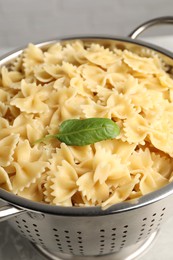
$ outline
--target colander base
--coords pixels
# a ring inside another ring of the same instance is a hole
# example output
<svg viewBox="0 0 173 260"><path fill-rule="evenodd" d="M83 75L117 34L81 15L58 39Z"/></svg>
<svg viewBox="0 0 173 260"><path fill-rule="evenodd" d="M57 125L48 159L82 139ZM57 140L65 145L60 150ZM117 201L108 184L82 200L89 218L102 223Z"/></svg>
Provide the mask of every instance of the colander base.
<svg viewBox="0 0 173 260"><path fill-rule="evenodd" d="M53 260L91 260L100 259L98 258L105 260L134 260L139 259L139 257L146 253L151 247L155 241L159 231L154 231L147 239L147 240L139 242L136 244L135 245L124 248L120 251L119 252L107 255L93 256L74 256L60 253L56 253L56 254L51 252L36 244L31 243L33 247L37 250L48 259Z"/></svg>

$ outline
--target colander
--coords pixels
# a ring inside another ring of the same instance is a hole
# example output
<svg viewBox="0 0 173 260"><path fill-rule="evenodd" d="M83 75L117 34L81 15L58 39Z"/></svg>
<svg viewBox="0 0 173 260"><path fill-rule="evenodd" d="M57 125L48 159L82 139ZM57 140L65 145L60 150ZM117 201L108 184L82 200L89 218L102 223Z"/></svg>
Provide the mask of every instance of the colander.
<svg viewBox="0 0 173 260"><path fill-rule="evenodd" d="M34 202L20 197L1 189L0 190L0 197L6 204L0 208L0 221L8 220L10 225L23 236L30 240L33 245L48 258L53 259L93 259L98 258L105 259L127 260L134 259L147 249L153 241L162 225L173 213L173 184L171 183L161 189L134 200L117 204L112 206L105 210L98 207L86 207L80 208L55 206ZM99 42L105 45L109 45L114 44L122 48L137 49L144 48L147 50L154 50L169 66L170 72L173 65L173 54L170 52L154 45L145 43L135 39L142 31L151 26L158 24L164 24L173 23L173 17L163 17L151 20L143 24L136 29L126 38L118 38L98 36L96 37L77 37L52 40L38 44L41 48L45 48L51 44L57 41L65 42L80 38L87 42ZM0 59L0 65L6 65L21 53L22 49Z"/></svg>

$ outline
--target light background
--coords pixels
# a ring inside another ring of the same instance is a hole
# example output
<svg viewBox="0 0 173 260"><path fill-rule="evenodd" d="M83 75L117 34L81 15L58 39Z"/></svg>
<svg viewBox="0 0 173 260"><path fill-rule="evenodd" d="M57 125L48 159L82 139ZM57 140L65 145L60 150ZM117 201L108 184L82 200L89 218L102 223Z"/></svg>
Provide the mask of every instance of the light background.
<svg viewBox="0 0 173 260"><path fill-rule="evenodd" d="M158 16L173 15L173 0L0 0L0 47L3 48L20 47L30 42L36 42L62 36L88 34L103 34L119 36L126 36L137 26L147 20ZM173 34L173 25L171 26L163 26L158 29L154 28L149 31L149 35Z"/></svg>
<svg viewBox="0 0 173 260"><path fill-rule="evenodd" d="M37 42L51 38L55 38L68 35L101 34L105 35L126 36L137 26L145 21L156 17L163 16L173 15L173 0L84 0L0 0L0 55L10 49L16 48L31 42ZM28 245L26 240L16 235L10 228L7 221L0 224L1 229L0 236L0 259L7 260L13 259L14 260L43 260L42 256L35 253ZM173 217L163 226L155 244L149 252L140 259L142 260L173 260L172 237ZM173 35L173 25L171 26L163 26L149 30L146 36L165 35ZM173 50L173 38L168 37L159 39L158 43ZM23 245L20 240L22 239Z"/></svg>

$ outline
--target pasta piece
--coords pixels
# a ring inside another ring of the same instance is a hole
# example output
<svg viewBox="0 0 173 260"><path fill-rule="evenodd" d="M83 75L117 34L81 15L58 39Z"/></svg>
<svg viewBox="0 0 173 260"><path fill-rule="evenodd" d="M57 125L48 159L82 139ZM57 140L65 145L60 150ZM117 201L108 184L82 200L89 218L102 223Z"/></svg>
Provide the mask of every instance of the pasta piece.
<svg viewBox="0 0 173 260"><path fill-rule="evenodd" d="M124 82L122 91L125 97L131 100L131 102L134 106L138 113L144 110L148 112L148 110L153 108L153 100L152 100L150 95L145 86L140 83L137 79L131 76L129 76L127 80Z"/></svg>
<svg viewBox="0 0 173 260"><path fill-rule="evenodd" d="M18 191L18 196L20 196L30 200L38 202L42 202L43 198L43 194L40 190L39 188L39 184L40 180L35 181L37 182L31 184L30 186L25 188L21 191Z"/></svg>
<svg viewBox="0 0 173 260"><path fill-rule="evenodd" d="M112 140L108 140L99 142L94 144L97 150L97 147L101 147L106 150L111 152L111 154L114 154L118 155L119 158L121 158L122 163L127 163L131 154L133 153L137 145L135 144L129 144L128 142L124 142L121 140L114 139Z"/></svg>
<svg viewBox="0 0 173 260"><path fill-rule="evenodd" d="M32 44L29 44L27 48L24 52L23 55L23 64L25 75L25 77L27 77L33 74L33 67L43 63L44 59L44 56L42 50L36 46Z"/></svg>
<svg viewBox="0 0 173 260"><path fill-rule="evenodd" d="M11 191L12 189L12 185L8 174L4 169L4 168L0 166L0 187L8 191Z"/></svg>
<svg viewBox="0 0 173 260"><path fill-rule="evenodd" d="M10 70L15 71L22 71L23 69L23 53L21 53L10 65Z"/></svg>
<svg viewBox="0 0 173 260"><path fill-rule="evenodd" d="M79 177L76 183L77 183L78 189L82 194L82 196L86 197L89 202L91 199L92 204L100 203L105 200L109 197L109 188L107 184L106 183L94 182L93 178L93 174L92 172L88 172Z"/></svg>
<svg viewBox="0 0 173 260"><path fill-rule="evenodd" d="M76 64L76 63L81 64L86 63L87 61L86 56L85 58L86 50L84 48L84 42L79 40L74 40L76 41L71 41L71 43L67 43L63 50L63 56L64 60L68 61L68 62Z"/></svg>
<svg viewBox="0 0 173 260"><path fill-rule="evenodd" d="M126 50L125 50L123 54L124 62L134 70L144 74L158 74L160 71L160 67L159 67L156 59L152 58L141 57L133 53Z"/></svg>
<svg viewBox="0 0 173 260"><path fill-rule="evenodd" d="M9 99L10 101L10 96L11 96L9 92L4 90L5 89L0 89L0 102L7 104L8 104Z"/></svg>
<svg viewBox="0 0 173 260"><path fill-rule="evenodd" d="M26 187L28 188L31 184L36 182L36 180L40 178L43 173L45 172L45 168L48 166L48 162L45 161L41 158L44 158L43 151L38 150L36 147L32 148L30 147L29 143L26 139L25 141L19 143L15 150L14 159L14 163L13 163L16 170L16 174L12 177L12 181L13 191L15 194L19 191L23 191Z"/></svg>
<svg viewBox="0 0 173 260"><path fill-rule="evenodd" d="M21 81L23 77L21 73L17 71L7 71L9 70L5 67L2 67L1 71L2 77L2 82L4 87L12 88L13 89L20 89L20 81Z"/></svg>
<svg viewBox="0 0 173 260"><path fill-rule="evenodd" d="M49 73L48 74L44 68L44 65L40 65L34 68L34 75L37 80L43 83L47 83L52 81L54 79Z"/></svg>
<svg viewBox="0 0 173 260"><path fill-rule="evenodd" d="M147 169L151 169L153 166L153 162L150 151L147 147L145 150L140 149L140 150L133 152L129 158L129 164L128 166L130 173L140 173L144 171L147 171Z"/></svg>
<svg viewBox="0 0 173 260"><path fill-rule="evenodd" d="M81 107L82 111L85 116L85 118L97 117L104 118L111 118L111 111L109 111L108 107L106 107L102 105L98 104L94 102L89 103L91 104L87 104L81 105Z"/></svg>
<svg viewBox="0 0 173 260"><path fill-rule="evenodd" d="M140 189L142 193L142 195L144 195L154 191L163 187L167 184L168 184L168 179L167 179L157 172L150 169L148 169L148 171L144 173L144 175L141 180L139 184L140 185Z"/></svg>
<svg viewBox="0 0 173 260"><path fill-rule="evenodd" d="M52 182L53 175L52 171L47 171L47 175L46 180L44 184L44 189L43 193L44 197L44 200L46 203L53 204L53 201L54 197L51 193L53 192L52 186L53 184L53 180Z"/></svg>
<svg viewBox="0 0 173 260"><path fill-rule="evenodd" d="M10 164L13 160L13 156L16 146L19 141L19 135L15 134L12 134L0 140L0 147L2 147L4 148L0 150L0 166L4 166L5 167L10 165Z"/></svg>
<svg viewBox="0 0 173 260"><path fill-rule="evenodd" d="M0 101L0 115L1 117L5 116L6 113L8 108L5 104Z"/></svg>
<svg viewBox="0 0 173 260"><path fill-rule="evenodd" d="M148 128L147 121L139 114L134 114L133 117L131 117L127 118L124 122L124 130L126 138L129 143L134 143L145 144L145 141L144 141L148 133Z"/></svg>
<svg viewBox="0 0 173 260"><path fill-rule="evenodd" d="M95 155L93 159L93 169L94 173L93 178L94 182L99 182L100 184L104 184L102 183L116 180L115 181L123 178L128 180L130 179L130 175L126 163L122 164L120 158L115 154L111 155L110 151L106 151L104 148L100 149L101 148L97 149ZM105 158L104 159L102 162L101 158Z"/></svg>
<svg viewBox="0 0 173 260"><path fill-rule="evenodd" d="M31 84L27 83L24 81L22 81L21 86L22 95L18 96L20 97L16 97L9 103L19 108L22 112L31 113L46 113L48 110L48 106L43 102L45 99L45 97L41 95L41 86L37 86L36 84Z"/></svg>
<svg viewBox="0 0 173 260"><path fill-rule="evenodd" d="M153 168L156 172L160 174L164 177L168 179L169 179L171 174L173 171L173 162L172 162L170 157L162 156L153 152L152 154L151 152L151 156L153 161Z"/></svg>
<svg viewBox="0 0 173 260"><path fill-rule="evenodd" d="M129 197L132 192L135 185L139 183L139 179L140 175L137 175L131 179L128 184L122 185L123 186L117 188L111 196L101 204L103 209L105 209L114 204L119 203L123 201L128 200Z"/></svg>
<svg viewBox="0 0 173 260"><path fill-rule="evenodd" d="M40 120L36 119L32 119L34 118L30 115L26 114L19 114L21 115L17 116L13 123L13 124L11 127L11 132L20 134L20 137L24 139L28 139L31 143L33 143L38 139L42 137L46 132L45 131L44 125L42 124Z"/></svg>
<svg viewBox="0 0 173 260"><path fill-rule="evenodd" d="M44 53L44 64L56 65L62 62L63 58L62 47L60 43L56 43L52 45L48 48L47 52Z"/></svg>
<svg viewBox="0 0 173 260"><path fill-rule="evenodd" d="M71 163L75 163L74 162L78 164L79 163L83 161L85 157L85 161L86 160L93 158L94 153L92 147L89 145L87 145L85 146L78 147L74 146L69 146L69 148L68 148L71 153L72 157L71 158ZM61 147L65 145L63 144L62 144Z"/></svg>
<svg viewBox="0 0 173 260"><path fill-rule="evenodd" d="M87 49L86 57L91 63L96 64L104 68L106 68L110 65L114 63L115 63L116 57L116 55L112 53L109 49L105 49L104 47L97 44L92 44L90 48Z"/></svg>
<svg viewBox="0 0 173 260"><path fill-rule="evenodd" d="M54 197L53 202L55 205L59 205L58 204L68 200L69 199L74 195L77 190L77 182L78 176L75 170L67 161L63 160L61 166L57 166L57 169L55 173L54 171L53 178L50 180L53 182L53 186L52 184L51 187L53 191L51 194ZM64 179L66 180L64 183Z"/></svg>
<svg viewBox="0 0 173 260"><path fill-rule="evenodd" d="M83 96L86 97L92 98L93 97L93 93L92 92L88 87L86 81L83 80L82 77L79 76L75 77L77 76L73 77L70 81L70 86L74 88L77 92L78 94Z"/></svg>
<svg viewBox="0 0 173 260"><path fill-rule="evenodd" d="M128 118L133 117L134 113L136 112L133 105L132 104L125 96L121 94L117 95L118 94L112 94L107 101L107 106L110 111L111 109L111 117L115 117L120 119L124 119Z"/></svg>
<svg viewBox="0 0 173 260"><path fill-rule="evenodd" d="M92 87L96 87L98 85L104 85L104 79L106 75L105 71L98 67L93 65L85 64L83 65L81 65L78 69L80 73L81 73L83 77L90 85L90 89L94 91L94 88Z"/></svg>
<svg viewBox="0 0 173 260"><path fill-rule="evenodd" d="M170 128L170 124L168 118L163 115L159 118L161 120L152 122L151 129L149 136L152 144L158 149L167 153L171 156L173 156L173 151L172 140L173 133L168 129L172 129Z"/></svg>
<svg viewBox="0 0 173 260"><path fill-rule="evenodd" d="M167 73L163 72L162 71L161 75L158 75L158 78L163 89L164 88L172 90L173 88L173 80Z"/></svg>
<svg viewBox="0 0 173 260"><path fill-rule="evenodd" d="M9 123L7 119L0 117L0 140L9 135L10 135L11 132Z"/></svg>
<svg viewBox="0 0 173 260"><path fill-rule="evenodd" d="M49 159L50 163L50 170L55 171L56 171L57 167L57 166L61 165L63 160L64 160L70 164L70 165L74 165L75 163L74 158L70 149L66 144L62 143L61 142L60 148L56 148L56 152L52 154L51 158Z"/></svg>

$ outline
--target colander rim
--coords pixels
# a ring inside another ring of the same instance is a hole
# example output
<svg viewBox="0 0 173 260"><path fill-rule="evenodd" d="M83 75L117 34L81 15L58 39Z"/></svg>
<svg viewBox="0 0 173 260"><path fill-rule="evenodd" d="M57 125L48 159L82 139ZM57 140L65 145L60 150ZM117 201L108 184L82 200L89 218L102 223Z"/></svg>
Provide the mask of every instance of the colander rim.
<svg viewBox="0 0 173 260"><path fill-rule="evenodd" d="M49 205L44 203L36 202L18 196L0 188L0 198L8 203L24 210L28 211L51 214L55 215L72 216L100 216L119 213L128 211L143 207L156 202L165 198L173 194L173 183L170 183L160 189L145 195L139 198L128 201L118 203L111 206L106 209L102 209L100 206L80 207L68 207ZM59 38L51 39L37 43L33 43L39 47L43 47L52 43L61 41L80 40L108 40L119 41L125 43L129 43L138 45L140 47L146 47L150 49L158 52L173 60L173 53L163 48L153 44L145 42L141 40L132 39L128 37L118 37L107 35L81 35L77 36L71 36ZM20 54L26 46L18 49L4 55L0 59L0 66L1 66L10 61L10 57L12 59Z"/></svg>

